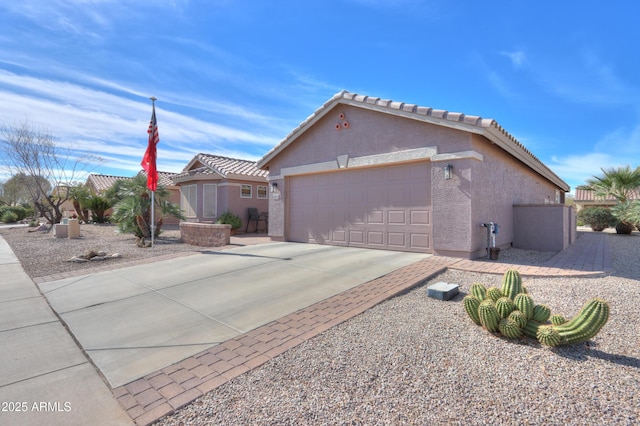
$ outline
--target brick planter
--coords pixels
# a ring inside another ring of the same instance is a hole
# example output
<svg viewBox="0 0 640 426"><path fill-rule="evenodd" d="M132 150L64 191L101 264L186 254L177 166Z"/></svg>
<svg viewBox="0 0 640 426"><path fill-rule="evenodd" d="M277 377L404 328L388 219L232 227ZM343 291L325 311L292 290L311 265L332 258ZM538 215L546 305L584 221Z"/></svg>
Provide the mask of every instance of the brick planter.
<svg viewBox="0 0 640 426"><path fill-rule="evenodd" d="M217 247L230 244L231 225L225 224L211 224L203 223L181 222L180 225L180 231L182 242L192 245L206 247Z"/></svg>

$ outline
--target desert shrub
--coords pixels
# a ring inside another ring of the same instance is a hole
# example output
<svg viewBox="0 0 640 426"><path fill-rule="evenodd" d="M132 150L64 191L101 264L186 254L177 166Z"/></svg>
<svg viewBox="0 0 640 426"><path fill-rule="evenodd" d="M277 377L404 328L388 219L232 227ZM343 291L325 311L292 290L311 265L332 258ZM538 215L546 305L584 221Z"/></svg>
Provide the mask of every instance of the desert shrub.
<svg viewBox="0 0 640 426"><path fill-rule="evenodd" d="M601 231L611 226L615 226L618 222L617 220L608 208L600 207L588 207L578 211L578 219L582 221L585 225L590 226L593 231Z"/></svg>
<svg viewBox="0 0 640 426"><path fill-rule="evenodd" d="M26 218L29 213L29 211L22 206L5 206L0 206L0 217L2 222L9 223L20 221Z"/></svg>
<svg viewBox="0 0 640 426"><path fill-rule="evenodd" d="M8 210L4 212L4 214L0 217L0 221L6 223L13 223L18 221L18 215L12 211Z"/></svg>
<svg viewBox="0 0 640 426"><path fill-rule="evenodd" d="M224 213L217 219L216 223L219 224L230 224L232 227L232 229L236 229L241 227L242 225L242 221L240 217L229 211L228 211Z"/></svg>

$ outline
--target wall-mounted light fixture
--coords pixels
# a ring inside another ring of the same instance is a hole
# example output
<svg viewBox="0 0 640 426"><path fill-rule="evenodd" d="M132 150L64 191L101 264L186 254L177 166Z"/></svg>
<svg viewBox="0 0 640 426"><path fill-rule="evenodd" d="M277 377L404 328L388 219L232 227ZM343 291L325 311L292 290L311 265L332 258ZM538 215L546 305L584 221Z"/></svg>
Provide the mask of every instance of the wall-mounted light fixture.
<svg viewBox="0 0 640 426"><path fill-rule="evenodd" d="M277 188L277 182L272 182L271 185L271 191L272 193L276 192Z"/></svg>
<svg viewBox="0 0 640 426"><path fill-rule="evenodd" d="M451 179L453 170L453 166L449 163L444 167L444 176L445 180L447 180Z"/></svg>

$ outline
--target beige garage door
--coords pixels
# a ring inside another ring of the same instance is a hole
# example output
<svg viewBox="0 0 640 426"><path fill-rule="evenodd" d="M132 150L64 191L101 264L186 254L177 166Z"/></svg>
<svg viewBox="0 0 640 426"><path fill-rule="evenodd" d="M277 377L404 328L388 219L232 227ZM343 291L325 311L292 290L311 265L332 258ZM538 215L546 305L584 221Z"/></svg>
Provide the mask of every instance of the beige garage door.
<svg viewBox="0 0 640 426"><path fill-rule="evenodd" d="M430 163L423 162L400 165L291 177L288 182L289 202L288 240L292 241L418 252L432 253L430 194Z"/></svg>

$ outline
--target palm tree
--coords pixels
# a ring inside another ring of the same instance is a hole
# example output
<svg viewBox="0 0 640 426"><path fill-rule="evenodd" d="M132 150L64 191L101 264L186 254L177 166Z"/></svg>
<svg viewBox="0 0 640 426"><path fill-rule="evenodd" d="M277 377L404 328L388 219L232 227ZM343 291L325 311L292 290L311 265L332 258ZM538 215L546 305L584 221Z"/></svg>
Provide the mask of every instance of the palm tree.
<svg viewBox="0 0 640 426"><path fill-rule="evenodd" d="M618 205L613 208L612 212L620 221L616 228L617 233L629 234L633 231L634 224L628 220L630 209L632 212L635 208L630 199L634 193L640 192L640 166L634 170L628 166L606 169L602 169L603 175L599 177L595 177L587 180L590 189L594 191L595 195L601 197L613 197L618 201Z"/></svg>
<svg viewBox="0 0 640 426"><path fill-rule="evenodd" d="M138 175L130 180L122 180L119 184L118 196L120 200L115 205L111 220L118 224L119 231L123 233L132 233L136 236L138 246L147 247L145 240L151 237L151 198L146 186L146 176ZM168 202L169 192L165 187L159 185L154 196L155 210L160 212L160 217L154 226L154 237L158 236L161 232L164 217L173 216L181 219L185 219L178 205Z"/></svg>

